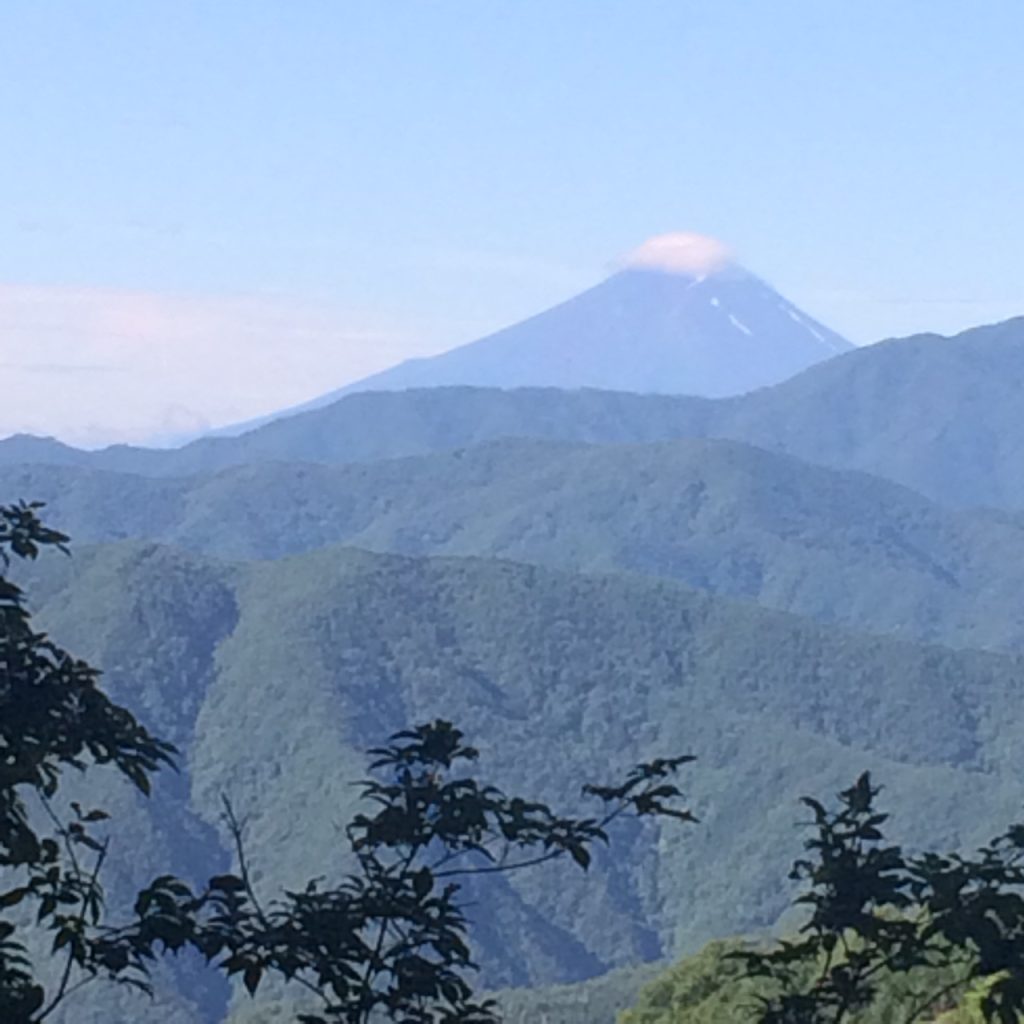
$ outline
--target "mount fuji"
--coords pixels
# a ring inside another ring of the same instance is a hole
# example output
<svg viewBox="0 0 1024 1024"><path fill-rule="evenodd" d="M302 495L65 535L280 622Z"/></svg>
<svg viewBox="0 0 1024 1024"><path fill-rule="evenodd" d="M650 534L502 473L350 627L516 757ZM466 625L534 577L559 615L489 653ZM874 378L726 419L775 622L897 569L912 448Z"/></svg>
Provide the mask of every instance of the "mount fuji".
<svg viewBox="0 0 1024 1024"><path fill-rule="evenodd" d="M678 233L656 236L625 257L619 270L598 285L544 312L478 340L432 357L410 360L273 416L220 430L218 434L236 434L283 415L319 408L353 392L449 386L589 388L648 393L680 394L714 398L734 396L783 381L814 364L856 347L805 313L737 263L722 242L701 235Z"/></svg>

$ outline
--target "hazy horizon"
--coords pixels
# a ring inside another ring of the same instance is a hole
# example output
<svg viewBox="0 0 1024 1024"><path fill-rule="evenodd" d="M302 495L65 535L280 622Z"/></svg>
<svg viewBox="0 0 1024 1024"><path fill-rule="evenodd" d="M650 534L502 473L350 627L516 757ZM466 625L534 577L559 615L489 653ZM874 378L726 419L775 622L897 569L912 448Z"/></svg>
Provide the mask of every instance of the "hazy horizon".
<svg viewBox="0 0 1024 1024"><path fill-rule="evenodd" d="M808 313L857 344L920 331L952 332L1024 312L1017 268L1024 257L1024 214L1017 171L1022 143L1010 129L1024 95L1016 54L1024 10L1004 2L969 11L952 2L823 10L817 3L519 4L513 15L451 2L394 11L374 4L176 3L79 5L59 0L9 10L0 46L7 75L0 106L12 153L0 174L6 201L0 221L0 356L7 393L0 434L26 430L89 446L185 435L291 406L411 357L442 352L545 309L602 280L625 252L663 231L695 231L724 240L740 260Z"/></svg>

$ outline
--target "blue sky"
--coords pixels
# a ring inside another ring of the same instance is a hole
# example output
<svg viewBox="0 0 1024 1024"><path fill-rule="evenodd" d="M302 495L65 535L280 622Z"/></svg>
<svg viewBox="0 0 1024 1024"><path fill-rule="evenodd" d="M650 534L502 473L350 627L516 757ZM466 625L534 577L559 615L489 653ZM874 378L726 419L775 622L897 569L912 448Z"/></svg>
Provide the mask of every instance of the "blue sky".
<svg viewBox="0 0 1024 1024"><path fill-rule="evenodd" d="M858 342L925 329L948 331L1024 312L1024 73L1020 59L1024 6L1016 0L912 0L842 3L825 0L504 0L217 0L33 1L0 9L0 126L6 154L0 169L0 369L16 399L0 415L0 433L27 428L85 443L150 437L240 419L310 397L406 356L441 350L541 309L599 280L619 254L660 231L691 230L722 238L755 270L808 311Z"/></svg>

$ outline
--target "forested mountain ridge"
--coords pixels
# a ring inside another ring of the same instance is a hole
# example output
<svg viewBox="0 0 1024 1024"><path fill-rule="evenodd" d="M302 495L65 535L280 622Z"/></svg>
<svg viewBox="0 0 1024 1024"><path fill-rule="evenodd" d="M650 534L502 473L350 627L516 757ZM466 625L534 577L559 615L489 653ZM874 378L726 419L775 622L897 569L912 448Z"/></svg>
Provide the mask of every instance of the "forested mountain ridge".
<svg viewBox="0 0 1024 1024"><path fill-rule="evenodd" d="M700 822L669 842L650 826L617 834L614 854L599 857L588 879L563 870L510 880L479 892L481 959L491 985L595 976L607 967L684 952L717 934L769 927L786 905L780 881L794 849L798 795L840 787L869 764L885 780L909 842L968 842L1014 812L1020 765L1019 659L863 637L646 579L569 574L494 560L413 559L332 548L274 562L229 565L134 541L32 566L27 577L41 604L39 619L61 641L106 667L108 688L186 750L187 784L166 789L153 807L117 800L118 816L136 817L134 849L112 854L126 889L141 866L159 862L188 876L200 868L190 856L225 857L224 838L197 848L183 836L216 836L221 794L228 794L244 818L262 886L296 882L331 869L337 828L353 807L352 782L364 773L363 749L397 727L454 710L502 785L575 805L580 779L602 780L642 756L689 750L700 756L684 783Z"/></svg>
<svg viewBox="0 0 1024 1024"><path fill-rule="evenodd" d="M900 486L862 473L833 471L733 441L681 440L640 445L585 445L530 441L496 442L452 453L345 466L262 463L200 477L156 479L67 467L0 467L0 489L46 500L52 521L85 542L145 538L231 558L275 558L341 542L383 552L501 557L571 569L633 572L679 580L687 585L854 628L964 646L1017 648L1024 645L1024 609L1016 599L1024 579L1024 529L1012 518L946 508Z"/></svg>
<svg viewBox="0 0 1024 1024"><path fill-rule="evenodd" d="M450 450L504 437L612 443L650 441L684 437L718 437L745 441L824 465L862 470L903 483L935 499L961 506L1024 507L1024 418L1018 413L1024 387L1024 317L946 337L927 335L889 341L837 356L784 382L737 398L716 400L582 390L526 389L508 391L468 388L439 388L404 392L356 393L323 408L281 419L236 438L209 438L169 451L117 447L87 453L43 439L16 437L0 442L0 462L73 464L150 475L183 475L267 460L347 463Z"/></svg>
<svg viewBox="0 0 1024 1024"><path fill-rule="evenodd" d="M294 461L334 464L362 463L413 455L443 453L499 439L514 438L595 443L626 443L662 440L688 436L704 436L714 402L704 399L591 390L563 390L551 388L494 389L467 387L442 387L389 392L357 392L325 407L280 419L240 436L202 438L177 449L155 449L118 445L95 451L77 449L50 438L19 435L0 440L0 464L64 465L158 477L207 473L245 464Z"/></svg>

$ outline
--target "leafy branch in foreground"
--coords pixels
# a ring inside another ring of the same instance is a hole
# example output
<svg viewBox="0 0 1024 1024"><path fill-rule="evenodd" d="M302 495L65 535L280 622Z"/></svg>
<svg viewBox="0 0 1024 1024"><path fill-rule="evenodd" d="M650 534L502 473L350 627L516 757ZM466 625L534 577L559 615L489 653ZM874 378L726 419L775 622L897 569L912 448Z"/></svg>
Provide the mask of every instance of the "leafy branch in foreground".
<svg viewBox="0 0 1024 1024"><path fill-rule="evenodd" d="M881 829L889 817L874 808L879 791L865 772L853 786L839 794L839 809L831 810L810 797L803 800L813 813L812 834L804 844L809 855L796 861L789 878L806 884L795 904L808 912L797 939L783 941L770 950L744 950L734 955L745 963L748 976L765 980L775 994L761 997L754 1019L759 1024L837 1024L854 1019L874 1004L884 980L901 975L912 981L911 994L893 1022L927 1022L969 990L977 994L978 1009L985 1021L1016 1024L1024 1014L1024 826L1016 825L971 857L930 853L908 857L899 846L887 845Z"/></svg>
<svg viewBox="0 0 1024 1024"><path fill-rule="evenodd" d="M461 881L469 876L514 871L566 856L586 870L594 843L608 842L607 826L620 815L663 816L693 822L691 813L678 805L680 791L669 779L690 757L665 759L638 766L619 787L585 787L604 809L597 817L577 818L558 815L545 804L510 796L463 773L479 754L450 722L438 721L393 735L390 745L373 751L375 777L363 783L364 796L376 809L356 817L346 832L358 869L333 887L317 881L263 905L252 887L241 827L228 805L225 814L236 844L239 873L213 878L204 892L195 896L176 879L162 879L139 897L137 923L109 936L108 959L142 969L160 947L175 950L189 944L230 975L239 975L253 994L269 972L296 983L316 997L317 1006L298 1016L302 1024L362 1024L379 1015L416 1024L483 1024L496 1020L494 1004L476 1001L469 976L475 967L469 947L468 924L460 901Z"/></svg>
<svg viewBox="0 0 1024 1024"><path fill-rule="evenodd" d="M70 805L70 820L63 820L55 802L63 773L69 768L83 773L90 765L110 765L144 793L149 793L151 773L172 762L173 747L151 735L127 710L113 703L98 687L99 673L33 629L23 591L6 576L12 557L35 559L47 546L66 552L67 537L45 526L38 517L39 504L0 505L0 1020L17 1024L46 1020L73 989L97 973L94 955L104 900L99 878L107 846L90 831L107 817L102 810ZM52 932L52 953L62 959L57 982L48 993L27 951L23 927L10 919L14 913L23 922L27 911L34 915L36 929Z"/></svg>

